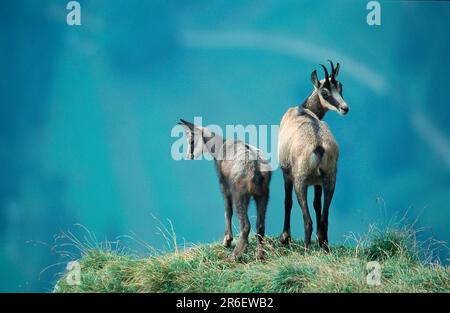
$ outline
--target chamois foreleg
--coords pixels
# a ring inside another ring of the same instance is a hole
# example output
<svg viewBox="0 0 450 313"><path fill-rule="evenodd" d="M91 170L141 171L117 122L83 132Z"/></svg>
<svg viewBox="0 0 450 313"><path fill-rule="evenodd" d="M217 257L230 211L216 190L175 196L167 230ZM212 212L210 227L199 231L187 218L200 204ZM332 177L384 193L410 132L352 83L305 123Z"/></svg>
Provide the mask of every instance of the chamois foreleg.
<svg viewBox="0 0 450 313"><path fill-rule="evenodd" d="M230 247L231 243L233 239L232 228L232 216L233 214L232 199L231 195L227 194L224 194L225 202L225 216L226 228L224 237L223 241L223 245L226 247Z"/></svg>
<svg viewBox="0 0 450 313"><path fill-rule="evenodd" d="M291 211L293 203L292 197L293 187L293 183L288 173L287 174L287 170L283 169L284 186L285 192L285 200L284 204L285 208L284 225L282 234L280 236L280 241L282 244L286 244L290 242L291 238L290 223Z"/></svg>

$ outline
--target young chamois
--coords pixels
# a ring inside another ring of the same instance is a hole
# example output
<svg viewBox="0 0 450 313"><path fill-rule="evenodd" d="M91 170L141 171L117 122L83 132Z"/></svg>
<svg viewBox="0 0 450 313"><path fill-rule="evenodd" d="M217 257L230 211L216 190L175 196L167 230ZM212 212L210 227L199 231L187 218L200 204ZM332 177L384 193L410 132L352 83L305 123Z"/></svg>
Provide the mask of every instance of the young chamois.
<svg viewBox="0 0 450 313"><path fill-rule="evenodd" d="M261 260L264 256L262 246L263 239L265 232L265 217L269 194L269 184L271 177L271 168L267 161L261 156L261 152L256 148L241 141L227 140L204 127L197 126L181 119L179 125L183 126L188 142L188 158L192 160L197 158L204 153L210 154L214 159L221 188L225 202L225 217L226 227L223 245L229 247L233 239L232 224L233 204L237 214L240 227L240 233L238 241L231 257L237 260L241 258L248 244L248 236L251 228L247 212L251 197L255 199L257 210L257 243L256 258Z"/></svg>
<svg viewBox="0 0 450 313"><path fill-rule="evenodd" d="M314 185L314 201L313 205L316 213L317 227L317 236L321 247L328 252L328 220L329 210L335 187L339 149L337 144L327 124L322 121L327 111L331 110L343 115L348 114L349 108L342 96L342 84L336 80L340 66L338 62L335 69L334 64L330 61L332 71L330 77L325 66L321 64L325 73L325 78L319 82L316 69L311 73L311 81L314 87L312 94L300 105L289 109L283 117L280 126L278 152L280 166L283 172L285 192L285 213L284 228L280 238L281 243L286 243L290 241L291 234L290 229L290 217L292 206L292 190L294 189L301 208L304 222L305 240L305 246L307 250L310 245L312 230L312 222L307 201L307 190L308 186ZM322 190L324 194L323 212L321 206Z"/></svg>

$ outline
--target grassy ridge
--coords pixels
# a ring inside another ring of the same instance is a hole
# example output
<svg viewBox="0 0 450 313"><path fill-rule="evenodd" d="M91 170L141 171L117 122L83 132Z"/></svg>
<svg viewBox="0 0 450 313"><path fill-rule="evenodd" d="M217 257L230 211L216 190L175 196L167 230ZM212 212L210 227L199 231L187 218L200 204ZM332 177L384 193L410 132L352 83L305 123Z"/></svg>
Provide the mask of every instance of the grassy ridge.
<svg viewBox="0 0 450 313"><path fill-rule="evenodd" d="M256 242L252 239L243 260L239 262L232 261L229 257L231 250L223 247L218 243L196 246L179 252L144 258L138 258L104 249L85 249L80 260L81 268L81 285L68 286L64 274L55 286L55 292L450 292L450 269L446 266L419 261L416 245L407 231L389 230L388 231L372 233L360 240L354 246L332 246L331 253L326 254L317 247L306 253L301 242L295 240L290 246L281 246L275 238L266 238L266 262L256 261L254 255ZM381 286L369 286L366 282L368 261L378 261L381 266Z"/></svg>

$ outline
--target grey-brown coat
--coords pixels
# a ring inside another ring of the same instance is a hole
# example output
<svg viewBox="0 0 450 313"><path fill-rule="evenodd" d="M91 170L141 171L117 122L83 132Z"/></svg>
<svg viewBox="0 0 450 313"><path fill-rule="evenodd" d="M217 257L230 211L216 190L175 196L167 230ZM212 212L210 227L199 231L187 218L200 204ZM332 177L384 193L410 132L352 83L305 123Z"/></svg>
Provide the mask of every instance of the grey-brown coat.
<svg viewBox="0 0 450 313"><path fill-rule="evenodd" d="M327 111L334 110L343 115L347 114L349 109L342 97L342 84L336 80L339 69L339 62L336 69L330 61L332 68L331 78L323 65L326 77L322 81L318 81L316 70L310 75L315 91L299 106L288 109L282 119L279 131L278 154L279 160L283 173L285 189L285 218L283 232L280 237L282 244L290 241L291 234L290 229L290 217L292 206L292 190L294 189L302 211L305 231L305 246L309 249L312 231L312 221L309 211L307 200L307 188L311 185L315 186L314 206L317 222L317 234L320 246L328 251L328 217L329 207L334 193L339 153L339 148L327 124L321 120ZM324 194L323 212L321 202L322 190Z"/></svg>
<svg viewBox="0 0 450 313"><path fill-rule="evenodd" d="M188 141L188 155L189 159L195 159L204 153L210 154L214 159L219 180L225 203L225 214L226 228L223 242L224 246L229 247L233 239L232 228L233 205L235 207L240 227L240 236L231 256L235 259L241 258L248 244L248 236L251 228L247 211L251 197L255 200L257 211L257 248L256 257L259 259L263 258L263 252L262 245L265 232L265 217L269 195L269 185L271 177L271 169L269 164L262 156L260 150L241 141L225 139L206 128L194 125L182 119L180 125L184 127Z"/></svg>

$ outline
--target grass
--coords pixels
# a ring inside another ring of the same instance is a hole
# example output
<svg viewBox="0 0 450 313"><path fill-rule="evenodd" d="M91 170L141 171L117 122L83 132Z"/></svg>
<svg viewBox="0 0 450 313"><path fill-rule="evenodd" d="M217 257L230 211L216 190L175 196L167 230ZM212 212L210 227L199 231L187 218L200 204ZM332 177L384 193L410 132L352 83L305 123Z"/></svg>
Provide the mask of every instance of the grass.
<svg viewBox="0 0 450 313"><path fill-rule="evenodd" d="M82 243L72 236L68 236L81 252L81 285L68 285L66 278L67 273L63 273L55 287L54 292L249 292L450 292L450 269L446 266L434 263L422 255L423 251L415 239L415 232L408 228L380 230L372 228L367 235L357 238L353 236L354 244L331 246L331 253L326 253L316 246L306 253L302 241L293 241L289 246L282 246L277 239L268 237L265 244L266 261L256 261L255 256L256 239L252 239L244 257L240 262L232 261L229 257L231 250L218 243L206 244L183 249L176 247L172 253L156 254L146 257L138 257L117 248L112 248L110 244L104 245L92 244L92 240L87 240L89 244ZM366 266L369 261L377 261L381 266L381 286L369 286L366 281L368 273Z"/></svg>

